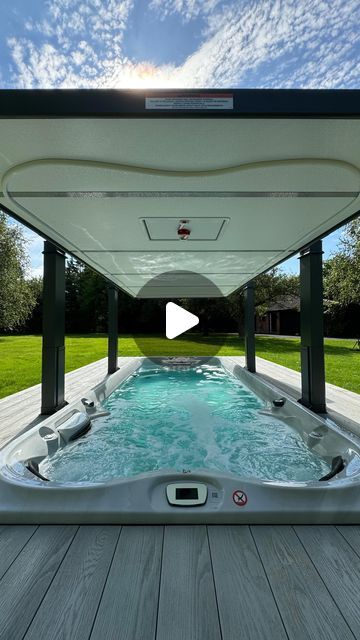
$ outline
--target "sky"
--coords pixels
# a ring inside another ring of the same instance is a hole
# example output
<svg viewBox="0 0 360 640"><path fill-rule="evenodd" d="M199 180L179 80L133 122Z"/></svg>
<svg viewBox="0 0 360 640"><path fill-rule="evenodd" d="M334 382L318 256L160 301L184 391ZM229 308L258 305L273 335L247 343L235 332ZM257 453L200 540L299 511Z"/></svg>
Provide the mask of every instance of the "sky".
<svg viewBox="0 0 360 640"><path fill-rule="evenodd" d="M5 88L105 88L171 87L308 88L360 88L360 0L30 0L2 0L0 28L0 87ZM41 275L42 243L40 238L26 230L31 263L29 274ZM336 250L340 231L324 240L325 259ZM294 258L285 263L284 269L294 273L298 268L298 261Z"/></svg>

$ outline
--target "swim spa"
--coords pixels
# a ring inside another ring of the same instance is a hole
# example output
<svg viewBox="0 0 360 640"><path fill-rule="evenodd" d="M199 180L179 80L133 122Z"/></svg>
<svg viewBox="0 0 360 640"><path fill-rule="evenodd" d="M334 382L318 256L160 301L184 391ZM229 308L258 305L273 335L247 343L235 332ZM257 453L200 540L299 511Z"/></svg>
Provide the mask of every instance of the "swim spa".
<svg viewBox="0 0 360 640"><path fill-rule="evenodd" d="M232 358L214 358L209 361L172 359L153 361L139 357L126 364L79 400L12 441L0 453L0 517L2 522L106 522L122 523L281 522L359 522L360 447L357 438L341 430L328 420L315 415L241 367Z"/></svg>

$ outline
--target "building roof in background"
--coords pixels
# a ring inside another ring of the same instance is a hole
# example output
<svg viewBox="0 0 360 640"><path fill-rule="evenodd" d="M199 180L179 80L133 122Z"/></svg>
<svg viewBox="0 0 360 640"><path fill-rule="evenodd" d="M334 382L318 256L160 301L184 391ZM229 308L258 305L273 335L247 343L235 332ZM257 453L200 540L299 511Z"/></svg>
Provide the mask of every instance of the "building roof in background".
<svg viewBox="0 0 360 640"><path fill-rule="evenodd" d="M292 310L300 311L300 297L298 296L286 295L279 298L274 302L268 305L267 312L279 311Z"/></svg>

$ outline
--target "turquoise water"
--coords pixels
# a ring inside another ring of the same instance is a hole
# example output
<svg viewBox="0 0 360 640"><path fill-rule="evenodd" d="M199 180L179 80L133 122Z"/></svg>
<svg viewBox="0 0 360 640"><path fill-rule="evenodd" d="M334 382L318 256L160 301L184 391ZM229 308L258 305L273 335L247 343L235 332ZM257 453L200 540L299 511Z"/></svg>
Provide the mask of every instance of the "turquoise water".
<svg viewBox="0 0 360 640"><path fill-rule="evenodd" d="M203 365L184 371L174 370L142 371L132 376L104 402L104 407L110 411L110 416L94 420L91 431L84 437L58 451L41 464L41 473L53 481L105 481L113 478L132 476L143 472L174 469L179 471L203 468L271 480L290 480L297 481L316 480L329 471L329 466L320 458L310 451L298 434L287 425L273 418L258 413L264 404L236 378L228 374L220 367Z"/></svg>

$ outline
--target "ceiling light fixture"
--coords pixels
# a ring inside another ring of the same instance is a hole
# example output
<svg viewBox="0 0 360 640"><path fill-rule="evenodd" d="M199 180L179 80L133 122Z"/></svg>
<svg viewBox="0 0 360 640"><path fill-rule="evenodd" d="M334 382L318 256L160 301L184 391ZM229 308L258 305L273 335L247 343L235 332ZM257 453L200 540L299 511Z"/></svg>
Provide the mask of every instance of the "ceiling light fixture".
<svg viewBox="0 0 360 640"><path fill-rule="evenodd" d="M188 225L190 221L188 220L180 220L180 222L177 229L177 232L179 239L184 240L188 240L190 236L191 232L191 229L186 225Z"/></svg>

